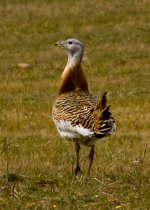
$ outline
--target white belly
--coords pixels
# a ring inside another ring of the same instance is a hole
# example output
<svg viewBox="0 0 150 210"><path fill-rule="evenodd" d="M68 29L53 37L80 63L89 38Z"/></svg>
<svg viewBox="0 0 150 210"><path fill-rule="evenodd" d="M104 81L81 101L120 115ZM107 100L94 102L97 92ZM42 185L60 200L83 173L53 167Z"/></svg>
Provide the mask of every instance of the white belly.
<svg viewBox="0 0 150 210"><path fill-rule="evenodd" d="M80 125L72 126L70 121L67 121L62 120L58 121L54 121L55 124L59 133L61 136L61 137L69 139L78 139L83 138L87 139L92 137L93 135L94 137L94 132L89 129L84 128Z"/></svg>

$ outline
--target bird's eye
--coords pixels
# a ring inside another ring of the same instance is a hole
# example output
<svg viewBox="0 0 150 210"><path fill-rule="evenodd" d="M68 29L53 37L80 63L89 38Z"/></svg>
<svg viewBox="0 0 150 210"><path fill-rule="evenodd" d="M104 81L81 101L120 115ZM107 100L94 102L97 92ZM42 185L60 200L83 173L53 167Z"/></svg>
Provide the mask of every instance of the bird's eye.
<svg viewBox="0 0 150 210"><path fill-rule="evenodd" d="M68 44L72 44L72 41L69 41Z"/></svg>

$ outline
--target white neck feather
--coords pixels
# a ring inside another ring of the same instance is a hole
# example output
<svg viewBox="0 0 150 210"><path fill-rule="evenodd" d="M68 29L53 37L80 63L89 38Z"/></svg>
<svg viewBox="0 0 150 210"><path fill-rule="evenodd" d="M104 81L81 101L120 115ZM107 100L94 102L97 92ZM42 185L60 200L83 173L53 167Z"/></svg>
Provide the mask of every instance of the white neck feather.
<svg viewBox="0 0 150 210"><path fill-rule="evenodd" d="M88 85L86 79L82 70L81 63L83 55L84 49L84 47L83 46L79 46L77 50L77 47L74 51L68 50L68 60L65 68L61 76L62 76L62 83L60 89L59 94L61 94L79 89L82 91L89 91L88 89Z"/></svg>
<svg viewBox="0 0 150 210"><path fill-rule="evenodd" d="M72 54L69 50L68 53L68 60L65 68L62 74L62 78L64 79L67 75L68 77L68 74L79 66L82 60L84 49L82 48L81 47L79 51L78 51L74 54Z"/></svg>

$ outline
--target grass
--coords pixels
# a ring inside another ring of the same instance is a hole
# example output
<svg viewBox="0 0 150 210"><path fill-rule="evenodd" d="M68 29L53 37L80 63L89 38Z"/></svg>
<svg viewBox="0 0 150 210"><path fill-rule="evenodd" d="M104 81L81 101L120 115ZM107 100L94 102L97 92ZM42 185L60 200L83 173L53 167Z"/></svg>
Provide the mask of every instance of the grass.
<svg viewBox="0 0 150 210"><path fill-rule="evenodd" d="M35 0L0 0L0 7L0 99L0 209L137 209L150 209L150 195L149 179L150 169L149 164L150 160L149 147L150 110L149 106L150 102L149 80L150 38L149 11L150 5L148 0L119 1L115 0L106 1L102 0L85 1ZM63 141L58 135L51 119L51 110L53 102L57 98L57 94L60 83L60 76L66 61L66 56L64 52L53 45L57 41L71 37L77 38L85 43L86 47L83 65L89 84L91 92L96 95L101 95L104 91L108 91L108 97L112 111L117 123L117 130L115 134L104 141L98 142L96 146L96 153L91 175L87 178L87 158L89 149L83 147L81 151L81 162L84 173L76 178L73 174L73 169L75 165L75 155L74 146L71 142ZM23 68L21 63L29 64L28 68Z"/></svg>

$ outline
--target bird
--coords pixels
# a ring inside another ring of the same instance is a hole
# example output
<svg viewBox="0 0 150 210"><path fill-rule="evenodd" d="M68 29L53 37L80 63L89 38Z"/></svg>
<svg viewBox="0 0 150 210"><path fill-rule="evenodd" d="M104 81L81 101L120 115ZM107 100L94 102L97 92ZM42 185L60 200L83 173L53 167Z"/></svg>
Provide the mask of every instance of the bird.
<svg viewBox="0 0 150 210"><path fill-rule="evenodd" d="M90 151L88 156L89 162L88 170L88 174L90 174L91 167L93 162L94 156L95 143L107 136L111 135L116 129L116 125L115 120L110 111L110 107L107 103L107 92L104 92L101 97L92 95L89 90L87 81L81 64L84 52L84 44L80 41L74 38L70 38L63 41L59 41L54 44L64 49L68 53L68 58L67 63L62 73L61 78L62 79L57 99L55 101L52 108L52 118L57 130L61 137L65 139L70 140L75 143L76 159L76 166L74 170L75 175L81 174L81 170L79 158L79 152L82 145L90 147Z"/></svg>

